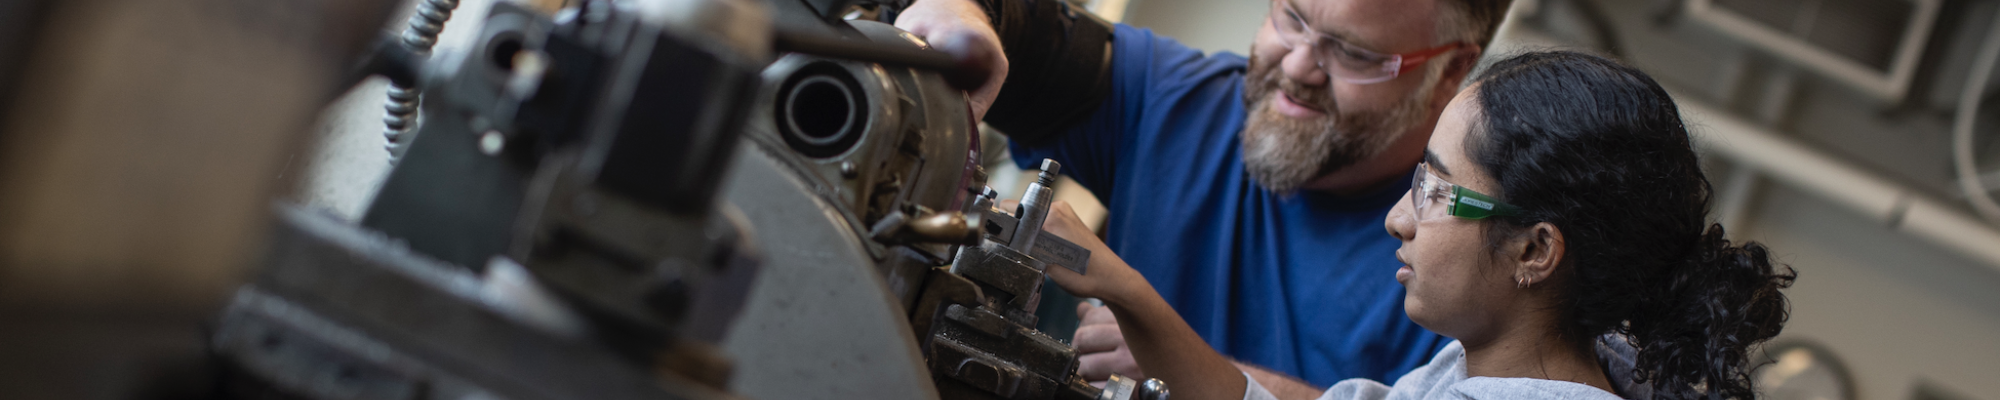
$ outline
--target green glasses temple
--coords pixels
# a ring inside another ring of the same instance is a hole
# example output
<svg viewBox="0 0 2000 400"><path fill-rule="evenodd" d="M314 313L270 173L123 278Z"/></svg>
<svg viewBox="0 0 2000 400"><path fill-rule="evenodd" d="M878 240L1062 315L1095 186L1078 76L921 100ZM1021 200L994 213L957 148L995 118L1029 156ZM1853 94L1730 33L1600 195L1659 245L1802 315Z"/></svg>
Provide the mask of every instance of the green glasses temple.
<svg viewBox="0 0 2000 400"><path fill-rule="evenodd" d="M1454 216L1470 219L1481 219L1496 216L1518 216L1522 211L1519 207L1501 202L1491 197L1457 185L1452 185L1455 200L1449 209L1449 213Z"/></svg>

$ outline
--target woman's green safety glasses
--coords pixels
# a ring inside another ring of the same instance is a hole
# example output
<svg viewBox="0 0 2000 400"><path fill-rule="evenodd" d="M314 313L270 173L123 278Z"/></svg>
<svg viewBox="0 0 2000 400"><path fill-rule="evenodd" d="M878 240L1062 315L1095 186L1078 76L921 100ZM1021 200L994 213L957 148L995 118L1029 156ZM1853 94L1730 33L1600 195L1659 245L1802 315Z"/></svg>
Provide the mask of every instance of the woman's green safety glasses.
<svg viewBox="0 0 2000 400"><path fill-rule="evenodd" d="M1454 216L1470 219L1482 219L1495 216L1510 216L1519 215L1522 211L1519 207L1502 202L1488 195L1447 182L1431 174L1427 163L1420 163L1413 174L1412 191L1414 207L1419 220L1428 220L1448 214Z"/></svg>

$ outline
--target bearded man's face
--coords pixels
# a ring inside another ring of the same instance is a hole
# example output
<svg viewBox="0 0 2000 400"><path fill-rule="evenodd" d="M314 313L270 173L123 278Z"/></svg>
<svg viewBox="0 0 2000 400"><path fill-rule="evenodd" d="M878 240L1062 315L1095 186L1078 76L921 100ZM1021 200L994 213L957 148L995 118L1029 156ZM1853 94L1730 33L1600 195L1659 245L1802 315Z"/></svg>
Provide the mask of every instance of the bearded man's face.
<svg viewBox="0 0 2000 400"><path fill-rule="evenodd" d="M1335 37L1346 45L1380 54L1404 54L1441 46L1437 31L1439 3L1428 0L1273 0L1271 12L1252 44L1243 95L1248 115L1240 138L1247 173L1266 189L1280 193L1295 191L1319 178L1340 176L1342 171L1385 170L1384 166L1355 166L1359 163L1394 158L1386 152L1402 150L1404 135L1434 119L1438 110L1432 110L1445 70L1460 55L1448 54L1432 58L1389 80L1364 84L1338 80L1329 74L1317 59L1321 52L1299 42L1312 35ZM1279 32L1274 20L1295 17L1300 24L1285 29L1311 30L1311 35Z"/></svg>
<svg viewBox="0 0 2000 400"><path fill-rule="evenodd" d="M1427 119L1431 88L1437 82L1435 68L1419 69L1428 72L1422 84L1386 109L1369 111L1342 108L1331 91L1331 84L1310 87L1291 80L1279 68L1277 60L1267 60L1252 52L1244 92L1248 113L1245 127L1240 136L1246 172L1267 190L1280 193L1295 191L1313 179L1352 165L1380 154L1411 128ZM1302 107L1319 113L1288 113L1280 110L1289 107Z"/></svg>

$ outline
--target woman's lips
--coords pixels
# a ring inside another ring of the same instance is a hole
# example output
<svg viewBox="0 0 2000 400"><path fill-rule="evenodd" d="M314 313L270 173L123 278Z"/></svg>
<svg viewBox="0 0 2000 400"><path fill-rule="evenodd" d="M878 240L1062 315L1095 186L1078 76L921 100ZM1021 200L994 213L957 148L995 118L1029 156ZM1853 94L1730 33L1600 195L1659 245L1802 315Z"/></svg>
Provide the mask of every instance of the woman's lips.
<svg viewBox="0 0 2000 400"><path fill-rule="evenodd" d="M1407 285L1407 282L1414 272L1413 269L1404 258L1399 251L1395 255L1397 260L1405 264L1397 270L1395 278L1399 283Z"/></svg>

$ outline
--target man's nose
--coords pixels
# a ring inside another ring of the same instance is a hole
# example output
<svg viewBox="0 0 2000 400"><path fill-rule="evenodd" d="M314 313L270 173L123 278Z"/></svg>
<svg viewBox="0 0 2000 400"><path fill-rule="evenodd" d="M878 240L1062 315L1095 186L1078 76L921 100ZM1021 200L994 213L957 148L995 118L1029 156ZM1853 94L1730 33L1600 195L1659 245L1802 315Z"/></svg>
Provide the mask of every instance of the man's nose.
<svg viewBox="0 0 2000 400"><path fill-rule="evenodd" d="M1281 67L1285 75L1292 81L1305 86L1314 87L1326 85L1329 78L1329 71L1324 70L1323 66L1319 64L1310 46L1306 44L1294 44L1281 61Z"/></svg>

